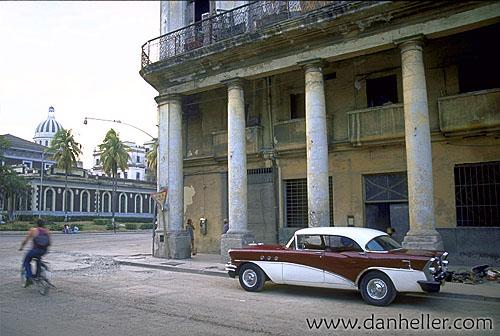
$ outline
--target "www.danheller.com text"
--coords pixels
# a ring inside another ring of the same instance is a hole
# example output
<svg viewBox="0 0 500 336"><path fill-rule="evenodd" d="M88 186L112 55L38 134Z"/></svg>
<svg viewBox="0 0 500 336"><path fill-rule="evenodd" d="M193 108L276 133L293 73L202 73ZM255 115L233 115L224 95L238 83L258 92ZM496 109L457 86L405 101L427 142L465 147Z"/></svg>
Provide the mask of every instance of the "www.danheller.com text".
<svg viewBox="0 0 500 336"><path fill-rule="evenodd" d="M485 317L465 317L455 318L437 317L430 314L421 314L417 316L406 317L400 314L394 317L379 317L375 314L371 314L365 318L327 318L323 317L313 318L306 318L307 327L311 330L318 330L322 329L331 330L494 330L493 319Z"/></svg>

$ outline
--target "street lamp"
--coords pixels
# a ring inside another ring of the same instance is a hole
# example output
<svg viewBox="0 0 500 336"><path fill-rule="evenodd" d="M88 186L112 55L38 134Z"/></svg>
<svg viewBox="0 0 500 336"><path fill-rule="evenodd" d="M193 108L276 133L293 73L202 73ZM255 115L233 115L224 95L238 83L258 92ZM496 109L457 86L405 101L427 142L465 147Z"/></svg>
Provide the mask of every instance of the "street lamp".
<svg viewBox="0 0 500 336"><path fill-rule="evenodd" d="M144 133L150 137L150 138L155 139L152 135L145 131L139 128L134 125L124 122L120 121L122 120L117 120L103 119L99 118L85 117L83 124L86 125L88 124L88 120L92 120L110 122L117 123L126 125L134 128Z"/></svg>
<svg viewBox="0 0 500 336"><path fill-rule="evenodd" d="M83 122L84 126L88 124L88 120L92 120L108 122L123 124L134 128L144 133L149 136L152 140L155 140L156 138L147 132L141 129L134 125L124 122L120 120L116 120L97 118L89 117L85 117ZM152 233L153 231L152 250L152 256L154 253L154 249L155 229L156 209L156 206L155 204L155 209L153 217L153 226Z"/></svg>
<svg viewBox="0 0 500 336"><path fill-rule="evenodd" d="M41 159L40 178L40 192L38 208L39 212L38 216L39 220L41 218L43 199L43 183L44 165L44 155L52 149L48 148L41 152Z"/></svg>

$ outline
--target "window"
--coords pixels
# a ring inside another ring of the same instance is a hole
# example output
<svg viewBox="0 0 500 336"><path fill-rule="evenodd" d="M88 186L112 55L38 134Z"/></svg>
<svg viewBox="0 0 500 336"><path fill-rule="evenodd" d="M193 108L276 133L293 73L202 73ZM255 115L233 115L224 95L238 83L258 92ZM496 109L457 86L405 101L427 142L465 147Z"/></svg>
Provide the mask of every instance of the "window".
<svg viewBox="0 0 500 336"><path fill-rule="evenodd" d="M136 172L136 179L139 180L140 180L140 172Z"/></svg>
<svg viewBox="0 0 500 336"><path fill-rule="evenodd" d="M354 251L359 252L363 251L359 245L355 241L350 238L342 236L325 236L326 251L331 252L341 252Z"/></svg>
<svg viewBox="0 0 500 336"><path fill-rule="evenodd" d="M95 161L95 164L98 165L99 165L99 159L98 157Z"/></svg>
<svg viewBox="0 0 500 336"><path fill-rule="evenodd" d="M136 162L139 163L141 162L140 157L141 156L137 156L136 158Z"/></svg>
<svg viewBox="0 0 500 336"><path fill-rule="evenodd" d="M298 235L297 237L298 249L305 249L320 250L324 250L325 248L325 244L322 236L320 235Z"/></svg>
<svg viewBox="0 0 500 336"><path fill-rule="evenodd" d="M305 118L305 94L303 93L299 93L295 94L290 94L290 118L293 119L298 119Z"/></svg>
<svg viewBox="0 0 500 336"><path fill-rule="evenodd" d="M28 168L32 168L32 161L23 161L23 165L27 167Z"/></svg>
<svg viewBox="0 0 500 336"><path fill-rule="evenodd" d="M291 179L284 181L285 185L285 202L286 224L287 227L308 227L308 210L307 187L307 179ZM329 199L330 221L330 226L334 226L333 217L333 188L332 177L329 175Z"/></svg>
<svg viewBox="0 0 500 336"><path fill-rule="evenodd" d="M374 107L392 103L398 103L397 84L397 79L396 75L391 75L389 76L382 77L371 79L367 79L366 83L367 105L369 107Z"/></svg>
<svg viewBox="0 0 500 336"><path fill-rule="evenodd" d="M459 86L460 93L472 92L477 91L495 88L500 88L500 66L498 66L497 61L492 61L484 59L478 59L473 62L460 64L458 68Z"/></svg>
<svg viewBox="0 0 500 336"><path fill-rule="evenodd" d="M127 179L128 177L128 173L126 172L122 173L124 174L124 179Z"/></svg>
<svg viewBox="0 0 500 336"><path fill-rule="evenodd" d="M308 223L308 214L307 191L307 179L293 179L291 180L285 180L285 196L286 200L285 204L286 210L286 222L288 227L307 227Z"/></svg>
<svg viewBox="0 0 500 336"><path fill-rule="evenodd" d="M388 236L378 236L369 241L366 245L366 249L370 251L389 251L399 249L401 248L401 245Z"/></svg>
<svg viewBox="0 0 500 336"><path fill-rule="evenodd" d="M457 226L486 227L500 226L500 161L495 162L468 164L457 165L454 169L455 181L456 212L457 220Z"/></svg>
<svg viewBox="0 0 500 336"><path fill-rule="evenodd" d="M45 140L45 146L48 146L48 140Z"/></svg>

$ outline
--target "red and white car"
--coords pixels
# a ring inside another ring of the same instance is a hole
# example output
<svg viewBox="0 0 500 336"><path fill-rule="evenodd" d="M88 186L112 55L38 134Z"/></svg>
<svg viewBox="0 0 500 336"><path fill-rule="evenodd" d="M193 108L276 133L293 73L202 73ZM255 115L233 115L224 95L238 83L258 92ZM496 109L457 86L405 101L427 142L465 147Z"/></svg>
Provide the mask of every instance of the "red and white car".
<svg viewBox="0 0 500 336"><path fill-rule="evenodd" d="M342 227L320 227L297 230L286 246L254 244L244 248L231 249L229 253L231 260L226 266L229 276L234 278L238 275L241 286L248 291L261 291L266 280L281 284L359 290L363 299L370 304L382 306L391 304L398 292L438 292L445 278L447 267L447 252L437 251L404 249L386 233L368 228Z"/></svg>

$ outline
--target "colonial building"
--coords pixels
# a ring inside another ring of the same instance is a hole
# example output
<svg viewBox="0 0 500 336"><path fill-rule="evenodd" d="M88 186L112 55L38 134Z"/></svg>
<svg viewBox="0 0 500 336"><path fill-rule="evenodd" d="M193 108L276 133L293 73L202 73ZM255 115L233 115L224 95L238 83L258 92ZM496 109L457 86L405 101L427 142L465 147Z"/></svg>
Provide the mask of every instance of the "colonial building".
<svg viewBox="0 0 500 336"><path fill-rule="evenodd" d="M199 251L225 253L229 247L245 244L252 240L267 242L283 242L298 228L308 226L361 226L379 229L396 228L396 237L404 246L448 250L454 260L499 260L497 245L500 237L500 49L495 47L500 31L500 3L493 1L256 1L161 1L161 36L146 42L142 48L142 77L158 91L159 149L158 188L168 187L168 205L158 220L166 224L171 256L188 257L187 237L182 230L185 219L206 219L206 230L194 230ZM227 216L231 228L221 237L222 222ZM164 253L160 243L156 256Z"/></svg>
<svg viewBox="0 0 500 336"><path fill-rule="evenodd" d="M146 155L151 148L152 144L151 142L145 143L144 146L137 145L136 143L125 141L124 144L130 147L129 158L126 171L118 170L118 178L139 180L143 181L150 180L154 180L154 178L149 171L147 163ZM104 175L101 158L101 154L98 148L93 150L93 162L92 173L100 176Z"/></svg>
<svg viewBox="0 0 500 336"><path fill-rule="evenodd" d="M89 219L97 217L111 217L112 187L112 179L108 177L93 175L80 167L73 170L68 177L68 194L65 198L65 175L63 170L54 167L54 162L50 157L45 146L22 139L9 134L1 136L9 142L9 147L4 150L2 164L11 166L21 175L25 178L31 187L28 192L16 194L14 198L10 199L0 193L0 212L4 211L9 212L9 217L16 216L47 216L64 217L66 207L69 219ZM155 191L155 183L129 179L119 179L117 186L117 192L115 202L116 217L123 219L153 219L155 203L150 194Z"/></svg>
<svg viewBox="0 0 500 336"><path fill-rule="evenodd" d="M48 118L44 121L40 122L36 129L33 139L35 143L48 147L52 139L56 132L63 128L60 123L55 120L55 111L54 107L50 106L48 112Z"/></svg>

